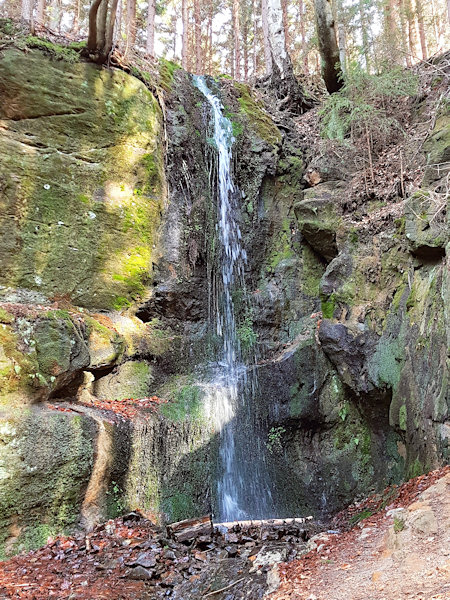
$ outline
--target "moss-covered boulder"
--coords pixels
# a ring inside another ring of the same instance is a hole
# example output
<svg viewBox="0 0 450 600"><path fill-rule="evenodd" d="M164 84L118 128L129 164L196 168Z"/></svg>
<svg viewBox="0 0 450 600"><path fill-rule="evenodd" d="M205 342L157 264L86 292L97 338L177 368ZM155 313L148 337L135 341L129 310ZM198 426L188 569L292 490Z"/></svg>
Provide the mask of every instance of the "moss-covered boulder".
<svg viewBox="0 0 450 600"><path fill-rule="evenodd" d="M0 556L36 547L45 543L48 537L69 529L78 521L85 491L92 467L94 458L96 427L94 421L75 413L64 413L40 407L33 407L16 411L2 411L0 425Z"/></svg>
<svg viewBox="0 0 450 600"><path fill-rule="evenodd" d="M146 293L146 286L151 280L158 226L166 192L163 162L162 113L156 100L140 81L122 72L101 69L89 64L52 60L36 50L25 52L10 48L0 52L0 121L1 125L0 150L3 157L0 174L3 183L0 193L0 259L1 263L0 286L36 290L47 297L65 297L80 306L103 308L123 308Z"/></svg>

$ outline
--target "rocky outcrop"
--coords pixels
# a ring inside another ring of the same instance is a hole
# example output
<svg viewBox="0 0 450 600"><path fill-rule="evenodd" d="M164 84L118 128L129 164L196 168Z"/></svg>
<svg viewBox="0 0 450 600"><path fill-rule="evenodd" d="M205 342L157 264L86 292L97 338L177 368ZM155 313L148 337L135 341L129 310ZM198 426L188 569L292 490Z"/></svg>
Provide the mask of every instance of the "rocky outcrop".
<svg viewBox="0 0 450 600"><path fill-rule="evenodd" d="M166 201L166 188L163 159L162 112L155 98L140 81L121 72L104 70L79 62L71 63L45 59L39 51L23 51L12 49L2 49L0 64L1 126L0 150L4 159L0 168L2 212L0 218L0 250L2 295L14 301L8 288L33 290L39 298L64 298L79 306L100 309L123 308L144 294L152 279L152 262L156 262L157 233L161 212Z"/></svg>
<svg viewBox="0 0 450 600"><path fill-rule="evenodd" d="M165 71L165 119L155 95L133 76L82 63L61 63L39 54L10 48L0 50L0 123L1 176L0 307L0 479L0 543L8 553L43 542L46 536L81 524L89 528L101 519L129 508L142 508L154 519L179 519L214 510L217 440L208 415L208 391L202 368L216 357L220 342L213 327L215 274L219 272L214 185L216 157L200 95L184 71ZM437 205L445 171L433 168L448 159L446 120L441 114L424 146L428 159L420 194L382 214L368 209L366 218L353 220L345 212L350 191L334 168L318 182L304 176L315 164L306 165L300 137L293 128L279 129L248 86L224 79L209 83L221 97L233 127L239 223L248 257L244 286L233 292L238 337L255 374L255 410L260 436L258 443L273 481L272 494L281 516L335 511L362 495L444 462L448 457L448 267L445 206Z"/></svg>

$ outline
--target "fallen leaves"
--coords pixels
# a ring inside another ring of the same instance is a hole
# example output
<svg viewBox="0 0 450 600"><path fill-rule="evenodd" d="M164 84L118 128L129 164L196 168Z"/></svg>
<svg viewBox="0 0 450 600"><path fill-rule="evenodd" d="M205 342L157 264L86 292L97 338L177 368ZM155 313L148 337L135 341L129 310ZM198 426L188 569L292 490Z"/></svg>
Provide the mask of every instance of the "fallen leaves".
<svg viewBox="0 0 450 600"><path fill-rule="evenodd" d="M142 398L128 398L116 400L103 399L99 399L92 396L91 400L78 403L78 405L109 411L123 420L129 420L135 417L139 414L145 418L145 411L155 413L158 409L160 405L167 403L167 400L162 399L157 396L146 397ZM60 412L64 412L68 413L75 412L76 404L68 406L63 403L57 404L47 403L48 408Z"/></svg>

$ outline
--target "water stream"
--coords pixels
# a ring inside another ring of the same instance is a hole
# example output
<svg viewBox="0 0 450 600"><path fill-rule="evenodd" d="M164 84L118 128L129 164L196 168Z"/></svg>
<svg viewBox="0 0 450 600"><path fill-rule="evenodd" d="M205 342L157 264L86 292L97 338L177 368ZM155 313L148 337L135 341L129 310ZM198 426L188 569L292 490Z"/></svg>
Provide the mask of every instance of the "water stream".
<svg viewBox="0 0 450 600"><path fill-rule="evenodd" d="M237 199L240 195L234 184L232 174L232 148L233 144L232 123L224 116L222 102L208 87L203 77L196 76L193 83L204 95L211 108L210 128L217 154L217 181L213 190L217 197L217 231L220 244L219 255L220 273L216 273L215 324L216 333L222 341L221 355L217 357L218 366L209 388L211 416L220 435L219 462L217 488L218 520L229 521L239 519L271 517L273 511L265 460L266 448L259 431L255 398L257 386L256 371L252 362L244 363L238 336L233 291L238 290L245 292L244 271L247 259L238 220L239 214Z"/></svg>

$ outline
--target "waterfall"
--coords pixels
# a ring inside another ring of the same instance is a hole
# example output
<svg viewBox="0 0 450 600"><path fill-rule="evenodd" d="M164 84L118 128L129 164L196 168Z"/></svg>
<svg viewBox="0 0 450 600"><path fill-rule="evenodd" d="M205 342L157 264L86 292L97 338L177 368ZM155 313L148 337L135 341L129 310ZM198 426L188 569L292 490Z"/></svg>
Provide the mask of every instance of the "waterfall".
<svg viewBox="0 0 450 600"><path fill-rule="evenodd" d="M218 214L216 226L219 240L220 273L216 273L215 324L216 332L222 341L222 348L214 378L210 387L210 414L220 435L219 452L219 471L217 487L218 518L223 521L250 518L272 517L271 497L265 463L266 446L258 434L255 402L256 372L254 365L246 366L243 360L237 330L233 290L245 291L244 272L247 258L238 221L239 211L236 200L240 196L232 178L232 148L233 142L232 123L224 116L222 103L207 86L203 76L194 76L194 84L205 97L211 108L211 128L218 161L216 193Z"/></svg>

